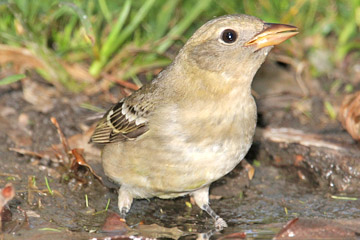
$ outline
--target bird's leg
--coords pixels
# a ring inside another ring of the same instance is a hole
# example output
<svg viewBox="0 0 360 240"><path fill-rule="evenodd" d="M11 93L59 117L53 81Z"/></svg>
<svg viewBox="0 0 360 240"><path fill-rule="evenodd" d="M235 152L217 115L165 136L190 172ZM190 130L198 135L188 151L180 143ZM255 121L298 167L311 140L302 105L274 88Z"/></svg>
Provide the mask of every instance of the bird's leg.
<svg viewBox="0 0 360 240"><path fill-rule="evenodd" d="M215 222L215 226L216 230L221 230L227 226L226 222L210 208L209 203L209 186L207 186L193 192L192 195L193 196L196 203L199 207L205 211L213 218Z"/></svg>
<svg viewBox="0 0 360 240"><path fill-rule="evenodd" d="M120 213L121 218L125 219L126 215L129 211L130 210L133 199L132 194L128 192L127 188L123 186L121 186L119 190L118 197L118 206Z"/></svg>

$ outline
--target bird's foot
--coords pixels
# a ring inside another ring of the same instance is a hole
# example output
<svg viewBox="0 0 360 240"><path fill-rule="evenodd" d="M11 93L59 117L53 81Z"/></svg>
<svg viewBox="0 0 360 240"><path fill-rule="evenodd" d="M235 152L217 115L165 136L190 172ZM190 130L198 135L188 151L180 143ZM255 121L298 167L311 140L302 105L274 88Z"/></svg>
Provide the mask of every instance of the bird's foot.
<svg viewBox="0 0 360 240"><path fill-rule="evenodd" d="M220 231L227 227L227 223L211 209L209 205L207 204L208 205L203 205L202 209L203 209L214 219L215 223L215 227L216 231Z"/></svg>
<svg viewBox="0 0 360 240"><path fill-rule="evenodd" d="M126 219L125 221L126 216L129 211L130 210L126 207L123 207L120 211L120 216L124 221L125 223Z"/></svg>
<svg viewBox="0 0 360 240"><path fill-rule="evenodd" d="M120 190L119 188L118 202L118 206L120 213L121 218L125 221L125 218L127 214L130 210L133 199L132 194L128 191L126 186L121 186Z"/></svg>
<svg viewBox="0 0 360 240"><path fill-rule="evenodd" d="M218 231L220 231L229 226L227 224L222 218L219 217L215 219L215 229Z"/></svg>
<svg viewBox="0 0 360 240"><path fill-rule="evenodd" d="M209 186L206 186L193 192L192 195L193 196L196 203L199 207L205 211L214 219L215 223L215 229L216 231L220 231L227 227L227 223L218 215L214 212L214 210L210 208L209 203L209 193L208 195L209 190Z"/></svg>

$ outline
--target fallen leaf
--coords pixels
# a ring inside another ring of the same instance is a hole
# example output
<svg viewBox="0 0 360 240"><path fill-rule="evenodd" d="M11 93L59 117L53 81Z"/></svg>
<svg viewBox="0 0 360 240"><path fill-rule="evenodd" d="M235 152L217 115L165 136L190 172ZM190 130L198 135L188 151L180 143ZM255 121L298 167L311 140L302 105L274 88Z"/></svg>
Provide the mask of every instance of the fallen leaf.
<svg viewBox="0 0 360 240"><path fill-rule="evenodd" d="M112 212L109 212L109 213L102 228L102 231L107 232L115 232L123 235L129 232L130 228L126 223L124 219L120 217L121 216L116 213Z"/></svg>
<svg viewBox="0 0 360 240"><path fill-rule="evenodd" d="M71 169L75 171L76 172L79 166L83 166L87 168L94 176L95 177L103 184L102 178L95 173L95 172L89 164L87 163L82 155L82 150L80 149L74 148L76 149L72 149L71 151L74 157L71 165Z"/></svg>
<svg viewBox="0 0 360 240"><path fill-rule="evenodd" d="M10 46L8 45L0 44L0 65L6 64L11 62L15 73L21 73L28 69L41 69L46 72L50 79L55 80L51 82L55 87L59 89L63 89L63 86L59 82L59 76L49 60L41 57L44 54L35 54L30 50L26 48ZM66 71L70 75L75 79L88 82L94 82L94 77L90 76L86 69L78 64L69 65L69 64L59 62Z"/></svg>
<svg viewBox="0 0 360 240"><path fill-rule="evenodd" d="M4 64L10 62L11 62L15 65L14 67L17 71L15 72L21 72L20 69L37 68L44 68L46 64L39 58L32 54L32 52L26 48L14 47L7 45L0 44L0 64Z"/></svg>
<svg viewBox="0 0 360 240"><path fill-rule="evenodd" d="M11 200L15 195L15 189L11 183L9 183L5 185L5 187L0 190L0 232L2 232L2 224L3 218L8 218L8 214L10 214L6 211L3 211L5 206L7 202Z"/></svg>
<svg viewBox="0 0 360 240"><path fill-rule="evenodd" d="M0 197L1 196L3 197L2 204L3 205L4 205L15 196L15 190L11 183L7 183L9 184L5 184L7 185L2 189Z"/></svg>

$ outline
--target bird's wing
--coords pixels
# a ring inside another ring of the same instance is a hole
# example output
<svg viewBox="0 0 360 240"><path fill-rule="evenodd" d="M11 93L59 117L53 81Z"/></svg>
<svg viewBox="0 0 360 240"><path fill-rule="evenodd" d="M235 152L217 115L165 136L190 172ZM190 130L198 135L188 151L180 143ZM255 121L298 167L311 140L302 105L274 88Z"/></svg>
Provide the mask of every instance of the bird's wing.
<svg viewBox="0 0 360 240"><path fill-rule="evenodd" d="M135 139L141 135L148 131L148 119L146 118L149 113L149 107L146 102L138 103L132 98L124 98L112 107L103 117L98 123L94 132L89 142L104 144L121 141L127 141L125 140Z"/></svg>

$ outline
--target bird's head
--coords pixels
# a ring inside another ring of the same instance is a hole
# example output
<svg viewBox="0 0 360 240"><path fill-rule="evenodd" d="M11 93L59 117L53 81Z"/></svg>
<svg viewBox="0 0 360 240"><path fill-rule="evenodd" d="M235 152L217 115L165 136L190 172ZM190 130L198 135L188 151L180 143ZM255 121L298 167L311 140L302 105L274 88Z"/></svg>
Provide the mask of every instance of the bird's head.
<svg viewBox="0 0 360 240"><path fill-rule="evenodd" d="M256 17L245 15L227 15L211 20L198 29L188 41L178 56L181 58L187 58L187 62L191 65L203 70L221 74L226 79L240 79L244 76L251 81L256 72L273 46L278 44L297 34L297 28L289 25L266 23Z"/></svg>

